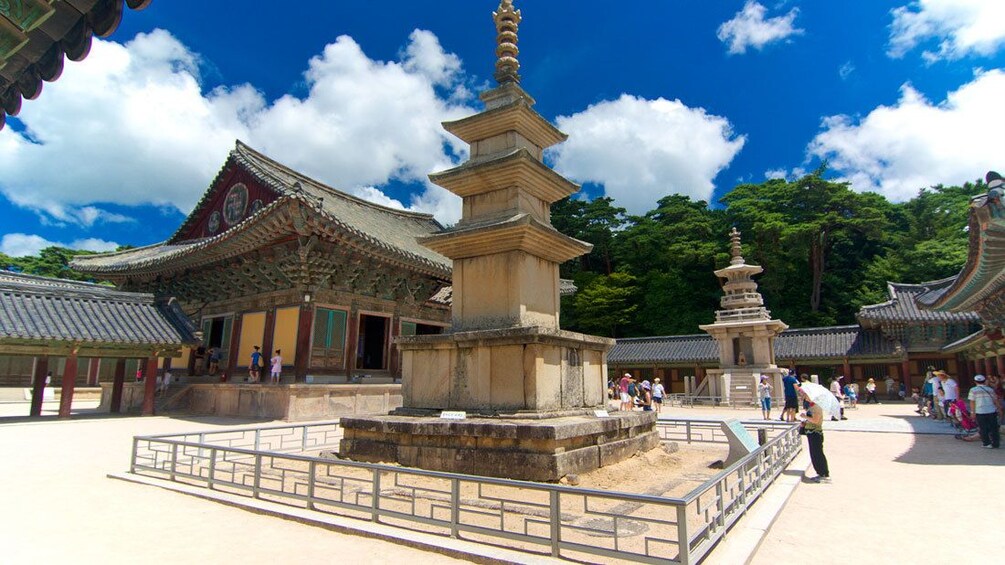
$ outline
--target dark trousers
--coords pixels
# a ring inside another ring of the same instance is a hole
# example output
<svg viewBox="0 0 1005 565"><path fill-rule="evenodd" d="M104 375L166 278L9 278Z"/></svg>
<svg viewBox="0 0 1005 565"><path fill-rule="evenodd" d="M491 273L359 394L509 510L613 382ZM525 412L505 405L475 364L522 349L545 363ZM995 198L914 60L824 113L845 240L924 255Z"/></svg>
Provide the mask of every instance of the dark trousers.
<svg viewBox="0 0 1005 565"><path fill-rule="evenodd" d="M823 446L824 438L823 433L813 432L808 432L806 436L808 443L810 456L813 467L819 477L829 477L829 470L827 460L823 450Z"/></svg>
<svg viewBox="0 0 1005 565"><path fill-rule="evenodd" d="M998 416L997 412L988 414L975 414L979 428L979 432L983 445L990 445L996 448L1000 447L1000 434Z"/></svg>
<svg viewBox="0 0 1005 565"><path fill-rule="evenodd" d="M871 392L867 391L867 398L865 404L872 402L878 403L878 400L874 391Z"/></svg>

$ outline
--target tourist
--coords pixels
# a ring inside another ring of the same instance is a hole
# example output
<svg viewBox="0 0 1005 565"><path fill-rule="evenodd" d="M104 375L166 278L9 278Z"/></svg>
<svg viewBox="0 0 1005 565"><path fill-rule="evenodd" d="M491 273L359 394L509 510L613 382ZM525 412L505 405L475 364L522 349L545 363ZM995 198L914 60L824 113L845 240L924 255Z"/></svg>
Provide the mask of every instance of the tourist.
<svg viewBox="0 0 1005 565"><path fill-rule="evenodd" d="M221 353L219 347L211 347L208 352L209 358L209 368L208 372L210 376L215 376L219 369L219 363L221 359Z"/></svg>
<svg viewBox="0 0 1005 565"><path fill-rule="evenodd" d="M884 382L885 382L887 397L888 401L896 400L897 390L896 381L893 377L888 375Z"/></svg>
<svg viewBox="0 0 1005 565"><path fill-rule="evenodd" d="M271 363L270 384L280 384L281 378L282 364L283 360L281 356L281 350L277 349L274 356L270 359Z"/></svg>
<svg viewBox="0 0 1005 565"><path fill-rule="evenodd" d="M858 385L855 383L849 383L843 386L843 392L848 399L849 405L853 408L857 406L858 390Z"/></svg>
<svg viewBox="0 0 1005 565"><path fill-rule="evenodd" d="M993 375L987 375L987 385L993 389L1001 405L1005 407L1005 389L1002 384L1002 380L1000 377Z"/></svg>
<svg viewBox="0 0 1005 565"><path fill-rule="evenodd" d="M799 384L802 385L802 383L811 382L811 379L809 375L804 373L799 376ZM809 409L810 403L807 399L803 399L803 410L804 412Z"/></svg>
<svg viewBox="0 0 1005 565"><path fill-rule="evenodd" d="M944 371L939 370L934 373L939 379L941 387L940 392L940 403L943 410L943 414L947 413L950 404L958 399L959 395L959 387L957 382L949 374Z"/></svg>
<svg viewBox="0 0 1005 565"><path fill-rule="evenodd" d="M253 351L250 356L249 373L250 382L254 383L259 381L260 375L260 368L262 356L258 345L253 346Z"/></svg>
<svg viewBox="0 0 1005 565"><path fill-rule="evenodd" d="M652 411L652 403L651 384L648 380L644 380L641 385L639 397L641 406L643 411Z"/></svg>
<svg viewBox="0 0 1005 565"><path fill-rule="evenodd" d="M197 376L201 376L205 368L206 347L201 341L193 351L194 363L194 374Z"/></svg>
<svg viewBox="0 0 1005 565"><path fill-rule="evenodd" d="M167 370L164 374L162 381L162 385L161 394L167 391L170 385L172 380L172 374Z"/></svg>
<svg viewBox="0 0 1005 565"><path fill-rule="evenodd" d="M654 378L654 384L652 390L652 397L655 407L655 413L660 414L665 393L665 389L660 378Z"/></svg>
<svg viewBox="0 0 1005 565"><path fill-rule="evenodd" d="M770 382L770 377L767 375L761 375L759 384L758 385L758 395L762 411L762 417L766 420L770 420L771 406L771 396L773 387Z"/></svg>
<svg viewBox="0 0 1005 565"><path fill-rule="evenodd" d="M906 386L904 382L900 382L898 386L898 396L899 400L904 401L906 398Z"/></svg>
<svg viewBox="0 0 1005 565"><path fill-rule="evenodd" d="M621 403L619 409L621 411L627 411L631 410L631 398L629 394L629 386L632 378L629 373L625 373L619 382L619 390Z"/></svg>
<svg viewBox="0 0 1005 565"><path fill-rule="evenodd" d="M630 398L629 405L629 410L634 410L639 404L639 390L640 386L637 382L636 377L631 377L628 386L628 393Z"/></svg>
<svg viewBox="0 0 1005 565"><path fill-rule="evenodd" d="M979 374L974 376L975 386L970 389L968 396L971 412L976 417L983 448L1000 448L1000 434L999 423L1003 410L1003 406L996 394L994 389L986 384L986 378Z"/></svg>
<svg viewBox="0 0 1005 565"><path fill-rule="evenodd" d="M830 391L838 400L841 406L840 409L840 420L847 420L844 414L844 396L840 384L841 375L831 379L830 386ZM832 416L832 421L836 421L839 419Z"/></svg>
<svg viewBox="0 0 1005 565"><path fill-rule="evenodd" d="M878 404L878 400L876 397L876 389L877 387L874 378L869 378L865 387L867 396L865 404L869 404L870 402L874 402Z"/></svg>
<svg viewBox="0 0 1005 565"><path fill-rule="evenodd" d="M809 479L809 482L819 483L824 482L831 482L827 460L823 450L824 437L823 432L823 409L810 401L810 406L801 424L808 443L811 462L817 476ZM804 395L804 399L808 401L808 397Z"/></svg>
<svg viewBox="0 0 1005 565"><path fill-rule="evenodd" d="M930 386L931 394L929 399L930 405L930 415L933 419L942 420L945 416L940 399L941 393L941 381L930 366L930 376L926 382Z"/></svg>
<svg viewBox="0 0 1005 565"><path fill-rule="evenodd" d="M798 386L799 380L795 376L790 374L788 370L783 369L783 385L785 402L781 420L791 422L795 422L798 409Z"/></svg>

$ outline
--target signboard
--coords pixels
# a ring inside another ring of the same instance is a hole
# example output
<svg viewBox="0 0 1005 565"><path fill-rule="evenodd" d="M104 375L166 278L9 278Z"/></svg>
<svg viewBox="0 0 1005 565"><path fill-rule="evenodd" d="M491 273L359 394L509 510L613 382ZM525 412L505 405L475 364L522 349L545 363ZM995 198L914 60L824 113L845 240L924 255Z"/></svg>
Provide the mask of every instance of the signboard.
<svg viewBox="0 0 1005 565"><path fill-rule="evenodd" d="M610 417L609 411L605 410L595 410L594 413L596 417L601 418L605 418Z"/></svg>
<svg viewBox="0 0 1005 565"><path fill-rule="evenodd" d="M733 419L721 422L723 432L727 438L729 443L729 453L724 464L727 467L749 454L758 449L759 445L755 438L746 430L739 420Z"/></svg>
<svg viewBox="0 0 1005 565"><path fill-rule="evenodd" d="M440 419L445 419L462 420L466 419L466 411L443 411L440 415Z"/></svg>

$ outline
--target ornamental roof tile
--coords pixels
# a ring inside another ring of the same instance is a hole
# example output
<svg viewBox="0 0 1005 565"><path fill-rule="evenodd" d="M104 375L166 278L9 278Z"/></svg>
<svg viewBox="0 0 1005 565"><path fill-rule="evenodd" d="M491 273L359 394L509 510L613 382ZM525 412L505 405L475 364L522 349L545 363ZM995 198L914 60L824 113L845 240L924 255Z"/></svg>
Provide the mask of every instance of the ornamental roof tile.
<svg viewBox="0 0 1005 565"><path fill-rule="evenodd" d="M779 361L819 359L868 358L885 358L898 357L900 353L894 342L885 338L879 331L863 329L856 325L793 329L782 332L775 340L776 357ZM613 365L661 363L716 363L719 357L717 344L711 336L703 334L619 339L608 356L608 362Z"/></svg>
<svg viewBox="0 0 1005 565"><path fill-rule="evenodd" d="M5 272L0 272L0 342L35 341L41 340L85 343L103 345L152 345L179 346L195 342L195 327L175 301L157 300L152 294L125 292L101 285Z"/></svg>
<svg viewBox="0 0 1005 565"><path fill-rule="evenodd" d="M888 293L891 299L879 304L863 306L857 314L858 320L863 323L926 323L949 324L979 322L979 316L973 312L942 312L924 309L919 304L920 298L929 293L938 293L953 284L955 277L917 284L888 283Z"/></svg>

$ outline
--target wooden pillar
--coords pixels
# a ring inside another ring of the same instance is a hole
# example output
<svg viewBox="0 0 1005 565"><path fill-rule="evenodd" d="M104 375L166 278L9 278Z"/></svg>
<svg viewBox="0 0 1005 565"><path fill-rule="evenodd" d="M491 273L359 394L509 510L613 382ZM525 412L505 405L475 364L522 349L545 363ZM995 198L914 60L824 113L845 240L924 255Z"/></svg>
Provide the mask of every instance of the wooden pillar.
<svg viewBox="0 0 1005 565"><path fill-rule="evenodd" d="M354 305L350 310L348 320L348 332L346 356L346 382L350 382L356 369L356 362L358 350L359 330L360 317L357 309Z"/></svg>
<svg viewBox="0 0 1005 565"><path fill-rule="evenodd" d="M985 357L983 361L984 361L984 375L986 376L992 374L992 359L989 357Z"/></svg>
<svg viewBox="0 0 1005 565"><path fill-rule="evenodd" d="M77 366L77 350L75 347L66 359L64 369L61 390L61 394L59 410L59 418L64 419L70 417L76 377L78 373Z"/></svg>
<svg viewBox="0 0 1005 565"><path fill-rule="evenodd" d="M260 377L260 382L267 382L271 365L270 360L274 353L273 349L275 328L275 318L276 316L274 308L270 308L266 313L263 333L261 354L263 354L264 368Z"/></svg>
<svg viewBox="0 0 1005 565"><path fill-rule="evenodd" d="M1001 377L1001 376L1005 375L1005 358L999 355L995 356L995 363L997 372L997 376Z"/></svg>
<svg viewBox="0 0 1005 565"><path fill-rule="evenodd" d="M151 416L155 414L156 381L158 359L155 355L146 360L146 365L144 373L144 398L142 411L142 415L147 416Z"/></svg>
<svg viewBox="0 0 1005 565"><path fill-rule="evenodd" d="M853 377L850 363L847 357L843 359L842 367L843 375L845 378L846 384L851 381Z"/></svg>
<svg viewBox="0 0 1005 565"><path fill-rule="evenodd" d="M195 375L195 370L196 362L195 351L198 345L190 347L189 353L187 370L189 375Z"/></svg>
<svg viewBox="0 0 1005 565"><path fill-rule="evenodd" d="M395 313L390 320L391 325L389 335L389 361L388 366L393 380L396 381L401 378L400 365L400 354L395 344L395 338L400 335L400 328L401 324L400 319Z"/></svg>
<svg viewBox="0 0 1005 565"><path fill-rule="evenodd" d="M905 387L905 393L909 396L911 389L912 384L910 370L910 361L907 359L903 359L901 363L902 382Z"/></svg>
<svg viewBox="0 0 1005 565"><path fill-rule="evenodd" d="M90 387L98 386L99 380L100 358L93 358L89 359L87 375L87 386L92 386Z"/></svg>
<svg viewBox="0 0 1005 565"><path fill-rule="evenodd" d="M240 338L243 319L243 315L239 313L234 315L232 326L232 331L229 342L229 350L227 353L228 362L225 371L229 380L234 381L235 377L238 373L238 365L243 361L239 359L240 353ZM242 360L250 364L250 360ZM164 361L169 361L169 358Z"/></svg>
<svg viewBox="0 0 1005 565"><path fill-rule="evenodd" d="M163 371L164 375L172 369L172 358L168 357L167 357L163 359L162 373Z"/></svg>
<svg viewBox="0 0 1005 565"><path fill-rule="evenodd" d="M125 375L126 361L125 357L116 360L114 372L110 408L110 413L120 413Z"/></svg>
<svg viewBox="0 0 1005 565"><path fill-rule="evenodd" d="M308 373L311 361L312 335L314 312L313 306L309 301L301 304L300 308L296 342L296 347L294 365L294 382L304 382L305 378Z"/></svg>
<svg viewBox="0 0 1005 565"><path fill-rule="evenodd" d="M35 358L33 378L32 396L30 410L30 416L40 416L41 412L48 371L48 356L43 355Z"/></svg>

